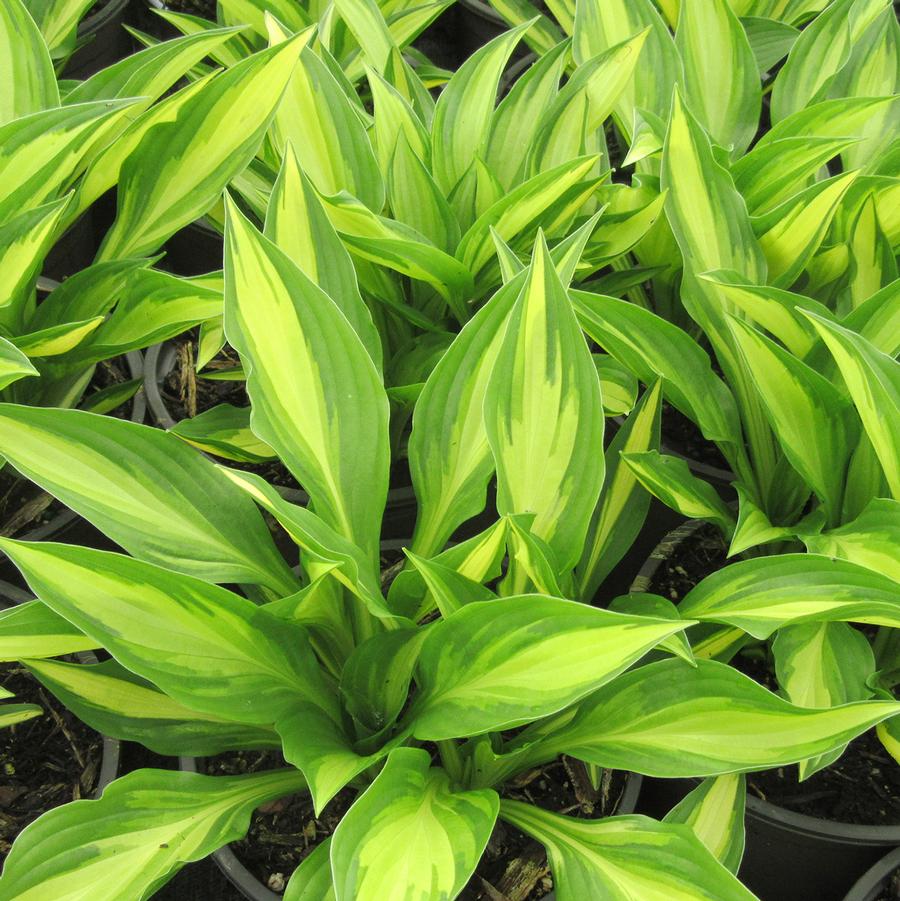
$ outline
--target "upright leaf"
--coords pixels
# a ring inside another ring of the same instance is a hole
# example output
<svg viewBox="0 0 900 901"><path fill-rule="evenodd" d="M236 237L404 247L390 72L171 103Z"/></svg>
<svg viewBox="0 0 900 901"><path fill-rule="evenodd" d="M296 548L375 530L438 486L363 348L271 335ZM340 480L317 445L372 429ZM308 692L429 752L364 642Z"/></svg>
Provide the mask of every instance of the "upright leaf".
<svg viewBox="0 0 900 901"><path fill-rule="evenodd" d="M22 0L9 0L0 10L0 125L31 113L58 106L60 101L56 77L48 49L40 30Z"/></svg>

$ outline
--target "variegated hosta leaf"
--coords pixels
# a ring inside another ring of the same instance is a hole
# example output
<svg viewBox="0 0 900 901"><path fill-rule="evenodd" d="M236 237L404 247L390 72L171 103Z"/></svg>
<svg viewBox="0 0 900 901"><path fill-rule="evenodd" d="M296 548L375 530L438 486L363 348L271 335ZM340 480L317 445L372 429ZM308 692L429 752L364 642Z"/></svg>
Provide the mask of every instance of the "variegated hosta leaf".
<svg viewBox="0 0 900 901"><path fill-rule="evenodd" d="M799 30L791 25L776 19L758 16L742 16L741 21L757 63L760 75L764 76L787 55L799 35Z"/></svg>
<svg viewBox="0 0 900 901"><path fill-rule="evenodd" d="M59 91L53 65L43 36L22 0L9 0L0 9L0 83L2 87L0 94L0 125L26 115L59 106Z"/></svg>
<svg viewBox="0 0 900 901"><path fill-rule="evenodd" d="M0 336L0 390L24 377L40 375L38 371L29 360L27 355L20 350L15 344Z"/></svg>
<svg viewBox="0 0 900 901"><path fill-rule="evenodd" d="M330 196L346 190L374 212L380 212L385 198L383 181L365 128L349 98L326 64L310 47L305 46L275 115L271 134L276 148L282 155L288 143L292 144L303 170L319 192ZM309 36L306 32L298 38L305 43Z"/></svg>
<svg viewBox="0 0 900 901"><path fill-rule="evenodd" d="M616 676L663 639L687 627L688 622L618 614L563 599L540 595L525 595L466 605L432 628L420 654L417 680L420 690L410 714L416 738L434 741L508 728L555 713Z"/></svg>
<svg viewBox="0 0 900 901"><path fill-rule="evenodd" d="M285 149L282 166L273 188L267 211L264 234L292 259L294 263L332 299L349 321L379 369L382 362L382 348L380 336L372 321L372 317L360 294L355 271L350 256L334 229L310 181L301 170L293 145L289 144Z"/></svg>
<svg viewBox="0 0 900 901"><path fill-rule="evenodd" d="M40 111L0 125L0 224L14 216L55 198L82 166L85 154L93 144L126 117L136 101L128 99L88 103Z"/></svg>
<svg viewBox="0 0 900 901"><path fill-rule="evenodd" d="M854 425L849 416L849 403L833 384L759 332L738 319L731 318L730 322L735 341L752 376L766 415L786 457L823 502L832 521L836 521L842 500L845 468L855 442Z"/></svg>
<svg viewBox="0 0 900 901"><path fill-rule="evenodd" d="M330 835L319 843L311 853L303 859L292 875L285 889L283 897L284 901L335 901L335 896L330 859L331 843L332 839Z"/></svg>
<svg viewBox="0 0 900 901"><path fill-rule="evenodd" d="M10 661L26 658L39 658L59 656L98 648L101 644L84 634L80 630L40 601L35 600L17 605L0 611L0 661Z"/></svg>
<svg viewBox="0 0 900 901"><path fill-rule="evenodd" d="M260 463L274 460L278 457L271 448L254 434L250 427L250 407L240 408L227 404L220 404L192 418L179 421L170 432L200 450L228 460L247 463Z"/></svg>
<svg viewBox="0 0 900 901"><path fill-rule="evenodd" d="M448 775L440 768L430 768L430 754L423 749L405 748L393 751L379 776L343 817L331 840L331 858L336 901L382 901L401 888L407 901L434 901L455 898L473 873L494 827L500 800L492 789L453 791Z"/></svg>
<svg viewBox="0 0 900 901"><path fill-rule="evenodd" d="M41 707L31 704L16 704L2 703L0 706L0 729L6 728L30 720L40 715L44 712ZM6 693L0 690L0 698L6 696Z"/></svg>
<svg viewBox="0 0 900 901"><path fill-rule="evenodd" d="M167 755L215 755L231 749L270 748L281 747L276 732L262 726L244 725L225 718L196 711L182 705L113 660L94 665L73 664L49 660L27 660L26 665L31 673L75 715L101 734L122 740L138 742L157 753Z"/></svg>
<svg viewBox="0 0 900 901"><path fill-rule="evenodd" d="M557 750L602 767L622 768L662 778L718 775L733 772L763 770L830 752L885 719L900 713L900 703L889 701L865 701L823 710L794 706L728 665L698 658L693 666L674 658L634 669L587 698L568 721L543 739L545 753ZM527 729L519 740L525 744L530 737Z"/></svg>
<svg viewBox="0 0 900 901"><path fill-rule="evenodd" d="M542 236L538 239L524 288L511 314L485 395L485 424L498 475L498 510L502 513L535 513L531 531L555 550L562 572L572 568L581 555L584 539L604 479L604 460L601 454L604 422L598 376L580 328Z"/></svg>
<svg viewBox="0 0 900 901"><path fill-rule="evenodd" d="M617 360L631 370L644 384L651 384L661 378L666 398L696 424L706 438L716 442L736 442L740 440L740 426L734 401L726 385L713 372L708 354L684 331L660 316L626 301L574 289L570 294L584 331Z"/></svg>
<svg viewBox="0 0 900 901"><path fill-rule="evenodd" d="M306 789L301 773L289 768L266 773L232 777L143 769L124 776L108 786L99 800L81 800L53 809L26 828L16 842L0 878L0 897L20 901L77 901L84 898L150 898L183 864L204 858L214 850L245 835L253 810L263 803Z"/></svg>
<svg viewBox="0 0 900 901"><path fill-rule="evenodd" d="M248 370L248 390L252 403L251 428L278 454L310 496L318 514L332 528L365 551L376 556L387 487L389 461L388 428L388 400L377 369L352 326L333 301L298 268L286 254L260 234L229 199L226 233L225 280L225 329L231 343L241 355Z"/></svg>
<svg viewBox="0 0 900 901"><path fill-rule="evenodd" d="M646 490L686 517L707 520L717 525L727 537L734 528L734 515L711 485L693 474L685 459L651 450L623 455L623 460Z"/></svg>
<svg viewBox="0 0 900 901"><path fill-rule="evenodd" d="M303 628L273 617L252 602L225 589L118 554L59 544L16 542L4 538L2 547L23 573L32 591L48 606L99 642L125 667L147 679L183 705L233 722L269 726L297 703L310 701L337 716L336 698L323 679Z"/></svg>
<svg viewBox="0 0 900 901"><path fill-rule="evenodd" d="M807 621L849 621L885 625L896 628L900 625L900 597L894 579L847 561L811 554L783 554L756 558L735 563L707 577L688 593L679 605L680 615L700 620L725 623L743 629L755 637L763 639L782 626Z"/></svg>
<svg viewBox="0 0 900 901"><path fill-rule="evenodd" d="M745 812L746 786L744 775L738 774L726 774L705 780L694 789L665 816L663 823L685 823L722 865L733 873L737 873L743 855L745 840L744 818Z"/></svg>
<svg viewBox="0 0 900 901"><path fill-rule="evenodd" d="M810 319L834 357L851 397L881 464L894 498L900 500L900 364L874 347L862 337L836 324L827 322L814 314L808 313Z"/></svg>
<svg viewBox="0 0 900 901"><path fill-rule="evenodd" d="M445 193L449 193L466 171L487 139L500 76L517 43L528 28L527 23L504 33L480 49L463 64L443 90L435 107L432 128L433 161L432 170L436 181Z"/></svg>
<svg viewBox="0 0 900 901"><path fill-rule="evenodd" d="M573 33L573 55L576 62L581 63L649 28L649 32L633 82L624 89L615 106L616 121L628 139L636 108L648 110L664 120L668 120L672 96L672 86L683 81L682 63L671 35L651 0L577 0Z"/></svg>
<svg viewBox="0 0 900 901"><path fill-rule="evenodd" d="M752 49L742 26L727 0L686 0L682 4L675 40L684 68L684 84L685 98L716 144L731 151L732 159L740 156L747 148L757 132L761 102L761 84Z"/></svg>
<svg viewBox="0 0 900 901"><path fill-rule="evenodd" d="M99 251L102 260L154 251L177 230L202 215L212 206L231 179L243 170L255 154L270 123L305 42L302 34L287 42L254 55L215 77L180 107L173 121L159 123L147 132L122 166L118 192L118 214Z"/></svg>
<svg viewBox="0 0 900 901"><path fill-rule="evenodd" d="M900 582L900 501L884 498L874 498L854 520L838 528L814 534L802 534L801 537L810 552L814 554L840 558L865 567Z"/></svg>
<svg viewBox="0 0 900 901"><path fill-rule="evenodd" d="M417 158L426 164L430 163L431 155L431 138L423 123L405 96L377 72L367 68L367 77L372 95L374 114L374 137L376 153L381 171L387 172L399 138L402 135Z"/></svg>
<svg viewBox="0 0 900 901"><path fill-rule="evenodd" d="M0 453L21 473L55 496L138 558L211 581L259 584L288 594L297 589L297 581L275 547L265 523L252 503L209 461L174 437L154 428L81 411L0 405Z"/></svg>
<svg viewBox="0 0 900 901"><path fill-rule="evenodd" d="M503 799L500 809L500 816L546 846L554 879L555 896L561 901L582 901L587 898L636 899L643 901L754 901L754 896L716 860L688 827L678 824L660 823L640 815L621 816L598 820L583 820L552 813L530 804Z"/></svg>
<svg viewBox="0 0 900 901"><path fill-rule="evenodd" d="M416 570L421 576L425 586L442 616L446 617L467 604L495 599L497 595L489 588L434 560L425 559L406 549L405 553ZM539 591L545 589L539 586Z"/></svg>
<svg viewBox="0 0 900 901"><path fill-rule="evenodd" d="M805 707L836 707L850 702L866 700L873 695L866 682L875 674L876 662L872 647L864 633L843 622L808 622L783 628L778 631L772 646L779 685L792 703ZM844 749L839 748L821 757L811 758L800 763L800 779L804 779L836 760Z"/></svg>

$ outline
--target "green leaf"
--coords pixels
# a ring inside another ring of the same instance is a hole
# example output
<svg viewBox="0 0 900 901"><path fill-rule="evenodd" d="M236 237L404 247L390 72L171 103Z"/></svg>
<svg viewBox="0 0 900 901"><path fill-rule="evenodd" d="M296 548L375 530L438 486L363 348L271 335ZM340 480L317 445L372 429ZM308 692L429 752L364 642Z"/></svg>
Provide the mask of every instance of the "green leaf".
<svg viewBox="0 0 900 901"><path fill-rule="evenodd" d="M247 497L235 489L214 465L173 436L147 426L86 412L0 405L0 451L18 471L54 495L138 558L211 581L258 584L289 593L297 588L296 580L275 547L264 521Z"/></svg>
<svg viewBox="0 0 900 901"><path fill-rule="evenodd" d="M512 312L485 395L485 425L498 473L498 510L502 513L535 513L531 531L554 549L563 571L572 568L580 556L584 539L604 478L604 460L597 452L602 445L603 417L598 376L583 335L543 239L540 235L525 284Z"/></svg>
<svg viewBox="0 0 900 901"><path fill-rule="evenodd" d="M487 140L500 76L516 45L531 23L526 23L502 34L474 53L459 69L444 88L435 107L432 126L433 162L432 171L436 182L445 193L449 193L469 167Z"/></svg>
<svg viewBox="0 0 900 901"><path fill-rule="evenodd" d="M875 657L868 639L862 632L843 622L808 622L779 629L772 646L778 683L791 703L806 707L836 707L850 702L866 700L873 694L866 684L876 671ZM833 762L840 756L845 748L839 748L821 757L811 758L800 763L800 779L804 779Z"/></svg>
<svg viewBox="0 0 900 901"><path fill-rule="evenodd" d="M617 676L659 642L690 624L614 613L574 602L542 595L524 595L467 605L432 628L421 652L417 677L420 691L410 712L416 738L435 741L510 728L557 712Z"/></svg>
<svg viewBox="0 0 900 901"><path fill-rule="evenodd" d="M615 435L606 452L606 470L599 503L592 515L591 522L576 573L579 600L590 603L602 582L627 552L644 523L649 506L650 496L642 487L629 466L622 464L622 455L658 449L660 440L661 382L657 381L644 395Z"/></svg>
<svg viewBox="0 0 900 901"><path fill-rule="evenodd" d="M43 713L43 709L37 705L27 704L12 704L4 703L0 705L0 729L6 728L27 721L36 717Z"/></svg>
<svg viewBox="0 0 900 901"><path fill-rule="evenodd" d="M609 604L608 609L614 612L644 616L648 616L677 621L681 619L677 608L672 601L655 594L633 591L613 599ZM695 660L689 639L685 632L679 632L659 642L658 649L667 651L691 663Z"/></svg>
<svg viewBox="0 0 900 901"><path fill-rule="evenodd" d="M192 418L179 421L170 431L185 442L201 450L226 459L246 463L258 463L276 460L277 456L271 448L254 434L250 427L251 408L240 408L227 404L220 404Z"/></svg>
<svg viewBox="0 0 900 901"><path fill-rule="evenodd" d="M275 618L251 602L223 588L118 554L59 544L16 542L3 538L1 547L21 570L33 592L52 609L99 642L124 666L155 684L170 697L192 709L238 723L269 726L297 703L310 700L337 716L336 704L309 646L304 629Z"/></svg>
<svg viewBox="0 0 900 901"><path fill-rule="evenodd" d="M182 705L112 660L95 665L72 664L48 660L26 660L27 669L70 711L96 731L117 739L138 742L156 753L167 755L214 755L229 750L243 750L253 748L277 748L281 744L274 731L261 727L238 724L229 719L196 711Z"/></svg>
<svg viewBox="0 0 900 901"><path fill-rule="evenodd" d="M740 22L726 0L707 0L701 3L682 3L675 41L684 66L684 97L714 142L729 151L735 159L745 152L757 132L761 105L761 90L759 74L751 46Z"/></svg>
<svg viewBox="0 0 900 901"><path fill-rule="evenodd" d="M626 769L661 778L680 778L769 769L832 751L883 720L900 712L900 703L868 701L822 710L794 706L725 664L699 659L694 667L674 658L634 669L588 697L568 723L546 737L545 754L555 749L599 766ZM527 742L527 730L518 741Z"/></svg>
<svg viewBox="0 0 900 901"><path fill-rule="evenodd" d="M857 518L838 528L813 534L800 534L810 553L846 560L887 576L900 584L900 501L884 498L873 498Z"/></svg>
<svg viewBox="0 0 900 901"><path fill-rule="evenodd" d="M900 364L874 347L862 337L836 324L828 322L812 313L806 313L833 355L868 436L883 468L894 498L900 500Z"/></svg>
<svg viewBox="0 0 900 901"><path fill-rule="evenodd" d="M382 363L382 344L370 312L361 297L352 260L332 225L313 186L301 170L292 143L285 148L283 162L269 201L264 231L265 236L275 244L314 282L332 299L351 324L380 371Z"/></svg>
<svg viewBox="0 0 900 901"><path fill-rule="evenodd" d="M800 33L797 28L776 19L756 16L742 16L741 22L754 55L761 76L765 76L771 69L787 55Z"/></svg>
<svg viewBox="0 0 900 901"><path fill-rule="evenodd" d="M744 777L738 774L728 774L705 780L672 809L662 820L666 823L685 823L721 864L732 873L737 873L743 856L745 841L744 817L745 813L746 785Z"/></svg>
<svg viewBox="0 0 900 901"><path fill-rule="evenodd" d="M214 203L230 180L242 171L253 158L267 130L302 49L302 35L283 44L255 54L213 78L179 108L173 120L152 126L123 164L119 181L117 216L102 245L99 258L104 260L153 251L178 230L206 212ZM240 121L241 128L231 127L231 123Z"/></svg>
<svg viewBox="0 0 900 901"><path fill-rule="evenodd" d="M10 661L26 658L38 658L60 656L81 651L94 650L99 646L98 642L84 634L77 628L40 601L35 600L23 603L0 611L0 661Z"/></svg>
<svg viewBox="0 0 900 901"><path fill-rule="evenodd" d="M276 150L283 155L288 143L292 144L302 169L319 192L330 196L346 190L373 212L379 212L384 204L384 185L370 141L359 115L328 67L309 47L305 46L275 116L271 133ZM298 38L290 38L288 46L299 40L305 45L310 35L304 31Z"/></svg>
<svg viewBox="0 0 900 901"><path fill-rule="evenodd" d="M594 820L582 820L549 812L534 805L503 799L500 816L546 846L554 879L555 894L559 901L580 901L591 897L618 898L639 898L643 901L753 901L754 896L720 865L689 828L679 824L659 823L643 816L633 815Z"/></svg>
<svg viewBox="0 0 900 901"><path fill-rule="evenodd" d="M847 561L809 554L783 554L756 558L735 563L707 577L688 593L679 605L680 615L700 620L725 623L741 628L757 638L765 639L781 626L806 621L851 621L886 625L896 628L900 622L900 602L893 579Z"/></svg>
<svg viewBox="0 0 900 901"><path fill-rule="evenodd" d="M705 519L717 525L727 537L732 532L735 522L733 514L711 485L693 474L684 459L652 450L643 452L623 454L622 458L645 489L684 516L694 519Z"/></svg>
<svg viewBox="0 0 900 901"><path fill-rule="evenodd" d="M0 391L20 379L29 376L36 376L40 374L27 357L15 344L0 336Z"/></svg>
<svg viewBox="0 0 900 901"><path fill-rule="evenodd" d="M636 402L638 389L637 378L629 369L607 354L596 354L592 354L600 382L603 407L605 416L624 416L631 412Z"/></svg>
<svg viewBox="0 0 900 901"><path fill-rule="evenodd" d="M626 301L574 289L570 295L583 328L588 335L616 359L632 371L643 384L651 384L662 378L665 398L695 423L708 440L718 442L740 440L740 426L734 401L726 385L713 372L709 356L691 336L660 316Z"/></svg>
<svg viewBox="0 0 900 901"><path fill-rule="evenodd" d="M388 401L378 372L355 331L334 302L278 248L258 233L229 199L225 251L225 330L231 343L241 355L248 372L248 391L252 404L251 428L278 454L310 496L318 514L335 530L367 552L377 554L388 476Z"/></svg>
<svg viewBox="0 0 900 901"><path fill-rule="evenodd" d="M852 421L847 414L849 405L846 399L833 384L759 332L738 319L731 318L730 323L735 341L752 376L766 415L786 457L823 502L832 520L836 518L841 505L845 470L855 438Z"/></svg>
<svg viewBox="0 0 900 901"><path fill-rule="evenodd" d="M406 555L420 575L442 616L446 617L467 604L494 599L497 595L485 586L436 561L421 557L405 548Z"/></svg>
<svg viewBox="0 0 900 901"><path fill-rule="evenodd" d="M305 781L295 769L284 769L262 774L228 777L214 777L191 773L144 769L126 775L108 786L99 800L81 800L53 809L25 829L10 853L0 882L0 897L34 901L50 898L71 901L83 896L149 898L185 863L202 859L218 848L245 835L253 810L261 804L304 789ZM90 844L85 846L85 835L90 835Z"/></svg>
<svg viewBox="0 0 900 901"><path fill-rule="evenodd" d="M499 798L492 789L454 791L444 770L429 767L430 755L422 749L404 748L393 751L380 775L344 816L332 838L331 856L336 901L381 901L402 886L408 901L434 901L455 898L469 880L488 842L499 808Z"/></svg>
<svg viewBox="0 0 900 901"><path fill-rule="evenodd" d="M0 57L3 61L3 72L0 78L3 88L0 98L0 125L26 115L59 106L60 100L56 77L48 49L41 32L21 0L11 0L0 9Z"/></svg>
<svg viewBox="0 0 900 901"><path fill-rule="evenodd" d="M283 896L284 901L336 901L330 860L331 836L328 836L316 846L310 854L304 858L291 876Z"/></svg>

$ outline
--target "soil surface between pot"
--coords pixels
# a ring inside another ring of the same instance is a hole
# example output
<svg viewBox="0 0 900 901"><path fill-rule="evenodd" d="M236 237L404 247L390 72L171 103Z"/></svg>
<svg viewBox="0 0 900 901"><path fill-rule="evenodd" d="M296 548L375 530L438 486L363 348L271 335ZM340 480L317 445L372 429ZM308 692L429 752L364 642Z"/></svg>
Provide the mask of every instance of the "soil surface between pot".
<svg viewBox="0 0 900 901"><path fill-rule="evenodd" d="M2 776L0 787L0 864L4 861L15 838L24 828L44 812L67 802L91 796L99 784L104 748L104 738L74 716L22 666L16 663L2 663L0 667L0 685L15 695L11 703L33 703L42 707L44 713L22 723L0 730L0 769Z"/></svg>

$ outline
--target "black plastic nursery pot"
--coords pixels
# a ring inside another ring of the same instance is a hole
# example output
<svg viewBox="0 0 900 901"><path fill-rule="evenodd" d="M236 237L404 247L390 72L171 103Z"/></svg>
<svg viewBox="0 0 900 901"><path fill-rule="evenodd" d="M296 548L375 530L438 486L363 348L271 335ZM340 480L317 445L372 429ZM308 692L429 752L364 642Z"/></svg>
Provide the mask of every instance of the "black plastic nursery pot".
<svg viewBox="0 0 900 901"><path fill-rule="evenodd" d="M122 749L121 742L110 737L101 735L102 742L99 764L90 797L99 798L106 786L119 775ZM0 610L10 608L33 599L32 595L12 584L0 580ZM86 665L95 664L99 661L92 652L83 652L74 655L79 663ZM13 794L11 801L4 800L3 806L8 814L14 814L17 795ZM27 743L31 748L35 747L34 742L28 738ZM34 816L36 809L30 808L30 815ZM46 711L41 716L46 717L50 715ZM19 725L27 727L30 721ZM52 808L48 807L40 811L44 812ZM38 745L38 754L40 749L44 745ZM9 822L16 822L13 817ZM53 775L54 779L60 778Z"/></svg>
<svg viewBox="0 0 900 901"><path fill-rule="evenodd" d="M195 276L223 269L224 251L224 240L222 234L203 219L198 219L177 232L169 240L164 247L166 255L163 261L163 266L175 274L183 276Z"/></svg>
<svg viewBox="0 0 900 901"><path fill-rule="evenodd" d="M129 0L108 0L98 10L83 20L78 27L78 40L81 45L72 55L66 65L63 73L64 77L71 79L85 79L128 55L132 49L132 39L124 28L125 16L129 6Z"/></svg>
<svg viewBox="0 0 900 901"><path fill-rule="evenodd" d="M899 846L885 856L868 870L854 885L845 897L843 901L874 901L885 896L892 901L900 896L900 850Z"/></svg>
<svg viewBox="0 0 900 901"><path fill-rule="evenodd" d="M864 825L837 822L794 812L748 793L746 803L746 846L739 877L763 901L841 901L857 880L891 848L900 845L900 825ZM631 588L633 592L648 592L659 567L667 561L707 523L699 521L689 521L668 534L659 544L642 567ZM640 812L661 818L700 782L696 779L665 780L646 778L641 796Z"/></svg>

